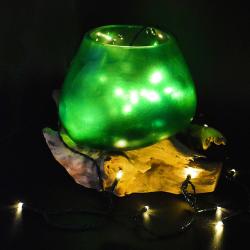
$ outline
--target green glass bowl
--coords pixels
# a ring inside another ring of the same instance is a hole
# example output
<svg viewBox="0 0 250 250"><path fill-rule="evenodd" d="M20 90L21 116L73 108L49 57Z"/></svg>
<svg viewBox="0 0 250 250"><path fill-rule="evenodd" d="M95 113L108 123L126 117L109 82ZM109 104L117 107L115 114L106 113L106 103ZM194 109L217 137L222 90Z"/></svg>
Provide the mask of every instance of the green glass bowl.
<svg viewBox="0 0 250 250"><path fill-rule="evenodd" d="M80 146L86 146L96 149L110 150L115 149L125 150L143 147L169 137L183 130L190 122L194 115L196 107L196 95L195 88L186 64L174 38L170 35L158 29L149 27L125 25L111 25L97 28L88 32L84 37L78 52L73 60L65 79L62 89L59 104L59 117L62 125L71 139Z"/></svg>

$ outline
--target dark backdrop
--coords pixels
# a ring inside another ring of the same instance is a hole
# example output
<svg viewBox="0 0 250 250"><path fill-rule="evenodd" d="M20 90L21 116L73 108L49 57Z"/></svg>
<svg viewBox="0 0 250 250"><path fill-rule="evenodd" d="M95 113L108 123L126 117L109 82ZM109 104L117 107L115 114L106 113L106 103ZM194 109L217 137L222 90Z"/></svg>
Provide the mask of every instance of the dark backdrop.
<svg viewBox="0 0 250 250"><path fill-rule="evenodd" d="M204 112L208 117L210 124L220 129L237 144L242 147L245 140L245 136L250 134L248 129L250 84L249 79L249 8L244 1L169 1L163 0L119 1L43 0L1 1L0 16L0 106L1 128L6 134L25 125L32 126L44 126L49 124L47 114L51 108L50 96L52 89L60 87L70 62L85 32L91 28L102 25L115 23L153 25L158 25L175 36L182 50L196 84L199 99L198 112Z"/></svg>
<svg viewBox="0 0 250 250"><path fill-rule="evenodd" d="M249 106L250 91L249 74L250 69L249 60L249 9L245 1L196 1L138 0L132 1L62 0L41 0L5 1L0 2L0 110L1 154L0 195L8 200L19 199L25 197L29 200L56 205L71 202L76 203L76 186L71 179L59 165L55 162L45 144L41 134L41 129L46 126L56 126L57 120L55 106L51 98L52 90L61 86L66 72L72 58L76 51L85 32L94 27L109 24L137 24L159 26L175 36L188 64L197 88L198 102L197 116L203 113L206 123L217 128L224 133L228 140L227 155L230 159L228 164L235 168L249 170L248 161L250 133L249 118L250 113ZM95 193L90 193L86 191L83 196L95 197ZM24 234L24 241L25 245L31 238ZM30 249L35 249L31 242ZM19 239L18 244L23 241Z"/></svg>

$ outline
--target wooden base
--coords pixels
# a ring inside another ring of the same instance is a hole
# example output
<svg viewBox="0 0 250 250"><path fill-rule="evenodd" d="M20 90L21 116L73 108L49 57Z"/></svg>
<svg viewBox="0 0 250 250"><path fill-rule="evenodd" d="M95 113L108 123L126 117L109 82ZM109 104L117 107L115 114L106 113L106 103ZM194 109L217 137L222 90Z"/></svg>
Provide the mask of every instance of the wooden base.
<svg viewBox="0 0 250 250"><path fill-rule="evenodd" d="M222 164L220 163L208 163L204 160L202 164L195 161L196 155L174 139L169 140L164 140L148 147L130 151L126 151L129 160L122 156L112 156L110 160L104 163L104 188L107 189L114 182L116 174L119 170L123 171L122 177L118 183L115 192L119 197L133 193L140 193L160 191L176 194L180 194L181 192L180 188L182 183L190 173L192 179L191 180L195 186L197 193L205 193L214 191L220 175Z"/></svg>
<svg viewBox="0 0 250 250"><path fill-rule="evenodd" d="M201 158L196 153L190 150L174 138L163 140L153 145L135 150L125 151L126 157L119 155L111 155L101 166L101 176L104 190L109 190L115 181L117 172L122 169L123 175L115 187L114 192L117 196L123 196L134 193L156 192L161 191L176 194L181 194L180 188L182 183L186 178L189 173L191 176L191 180L195 186L197 193L205 193L214 191L220 175L222 163L208 163L205 161L198 163L197 158ZM90 159L74 152L67 148L60 139L57 132L50 129L44 129L44 135L47 143L54 157L68 172L74 179L78 183L86 187L100 189L99 183L99 177L94 162ZM98 159L98 162L102 162L102 159Z"/></svg>

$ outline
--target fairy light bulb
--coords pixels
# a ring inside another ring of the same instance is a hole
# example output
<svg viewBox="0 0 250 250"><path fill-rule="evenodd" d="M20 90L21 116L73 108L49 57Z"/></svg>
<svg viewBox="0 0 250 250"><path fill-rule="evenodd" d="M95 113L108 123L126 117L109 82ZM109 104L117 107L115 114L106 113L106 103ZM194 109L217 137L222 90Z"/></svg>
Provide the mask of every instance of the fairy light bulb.
<svg viewBox="0 0 250 250"><path fill-rule="evenodd" d="M123 175L123 171L121 170L119 170L116 175L116 179L119 180L120 180Z"/></svg>
<svg viewBox="0 0 250 250"><path fill-rule="evenodd" d="M227 172L233 177L234 177L238 174L237 173L236 169L232 169Z"/></svg>
<svg viewBox="0 0 250 250"><path fill-rule="evenodd" d="M236 170L235 169L231 169L230 172L234 173L232 174L235 175L236 174Z"/></svg>
<svg viewBox="0 0 250 250"><path fill-rule="evenodd" d="M221 231L222 230L224 225L222 221L221 220L219 221L215 224L215 228L217 231Z"/></svg>
<svg viewBox="0 0 250 250"><path fill-rule="evenodd" d="M148 205L147 205L143 207L142 210L142 216L145 223L148 223L150 219L150 215L151 213L150 209Z"/></svg>
<svg viewBox="0 0 250 250"><path fill-rule="evenodd" d="M22 210L23 206L24 203L22 202L18 202L17 207L18 210Z"/></svg>
<svg viewBox="0 0 250 250"><path fill-rule="evenodd" d="M217 205L216 212L216 216L217 220L220 220L222 215L222 207L218 206Z"/></svg>
<svg viewBox="0 0 250 250"><path fill-rule="evenodd" d="M20 216L22 212L24 203L22 202L18 202L16 206L16 218L17 220Z"/></svg>
<svg viewBox="0 0 250 250"><path fill-rule="evenodd" d="M184 169L184 173L185 177L189 175L192 177L190 178L196 178L199 174L201 171L201 169L190 167L188 167Z"/></svg>

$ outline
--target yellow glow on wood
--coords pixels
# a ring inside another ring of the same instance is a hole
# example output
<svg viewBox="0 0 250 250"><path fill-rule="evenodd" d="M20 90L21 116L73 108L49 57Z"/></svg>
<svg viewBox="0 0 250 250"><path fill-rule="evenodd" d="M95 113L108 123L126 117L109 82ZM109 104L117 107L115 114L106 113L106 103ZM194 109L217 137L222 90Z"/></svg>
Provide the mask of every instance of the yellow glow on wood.
<svg viewBox="0 0 250 250"><path fill-rule="evenodd" d="M189 175L192 177L190 178L197 178L202 170L197 168L187 167L189 168L185 168L184 171L184 176L185 174L184 178L185 177Z"/></svg>
<svg viewBox="0 0 250 250"><path fill-rule="evenodd" d="M117 155L112 156L110 160L104 162L104 175L109 177L104 180L104 189L108 189L112 185L113 181L116 177L117 172L122 168L123 174L122 179L115 191L115 195L122 196L134 193L140 193L162 191L177 194L181 193L180 187L182 183L186 178L188 174L190 174L192 183L195 185L197 193L204 193L214 191L219 177L222 165L218 163L204 163L204 165L193 162L192 154L185 153L183 153L182 148L176 149L177 141L174 145L173 140L163 140L153 145L135 150L125 151L127 158L123 156ZM123 142L119 145L122 146Z"/></svg>

